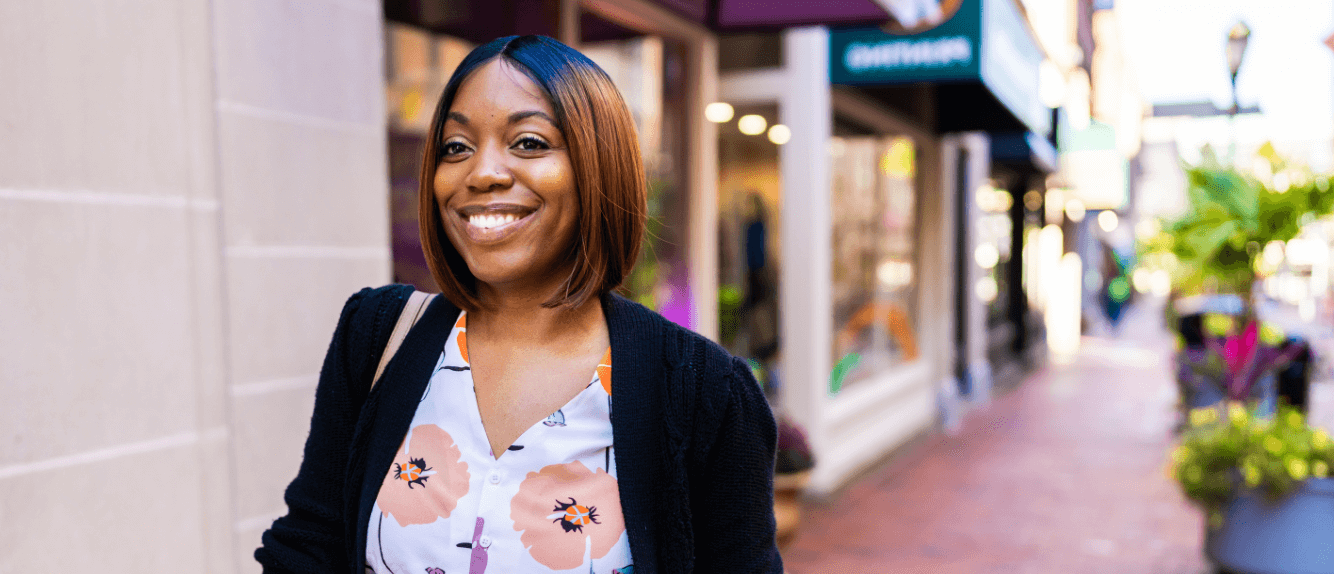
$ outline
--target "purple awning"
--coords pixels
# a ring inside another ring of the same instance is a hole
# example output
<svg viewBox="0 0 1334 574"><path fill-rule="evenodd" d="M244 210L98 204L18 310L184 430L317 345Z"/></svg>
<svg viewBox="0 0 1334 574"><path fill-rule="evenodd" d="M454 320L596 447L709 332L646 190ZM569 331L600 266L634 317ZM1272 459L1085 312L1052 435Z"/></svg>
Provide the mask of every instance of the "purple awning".
<svg viewBox="0 0 1334 574"><path fill-rule="evenodd" d="M709 23L720 31L730 28L774 28L818 24L882 24L890 20L887 11L872 0L714 0L719 6L716 23Z"/></svg>
<svg viewBox="0 0 1334 574"><path fill-rule="evenodd" d="M717 32L777 31L788 27L819 24L881 26L892 19L876 0L650 0L672 12ZM384 0L384 13L387 20L406 23L479 43L510 34L542 34L553 36L557 34L556 0ZM584 12L584 38L610 39L633 36L636 32L594 21L598 19L591 12Z"/></svg>
<svg viewBox="0 0 1334 574"><path fill-rule="evenodd" d="M717 31L772 30L795 26L820 24L837 25L873 25L887 23L891 19L887 11L873 0L656 0L659 4Z"/></svg>

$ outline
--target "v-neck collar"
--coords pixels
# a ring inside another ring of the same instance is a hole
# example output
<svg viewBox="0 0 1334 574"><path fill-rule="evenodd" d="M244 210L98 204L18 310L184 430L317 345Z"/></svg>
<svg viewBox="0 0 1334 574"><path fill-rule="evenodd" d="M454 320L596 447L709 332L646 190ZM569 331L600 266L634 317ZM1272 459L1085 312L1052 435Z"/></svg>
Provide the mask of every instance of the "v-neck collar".
<svg viewBox="0 0 1334 574"><path fill-rule="evenodd" d="M550 425L545 424L554 414L570 410L578 400L590 400L584 395L600 391L594 384L601 382L603 371L601 362L610 352L610 347L604 354L598 366L594 368L592 375L586 386L542 420L538 420L527 428L510 444L497 455L491 445L488 431L481 416L476 389L475 372L471 367L471 362L467 359L463 359L469 368L465 371L456 373L455 376L466 377L471 398L468 410L469 424L474 426L474 432L483 439L493 462L501 460L512 445L534 442L538 434ZM466 333L466 311L460 311L459 319L454 322L446 339L446 345L456 329ZM458 344L461 357L470 357L471 353L467 350L467 339L465 338ZM606 383L602 381L601 388L606 389ZM432 377L436 376L436 372L432 371Z"/></svg>

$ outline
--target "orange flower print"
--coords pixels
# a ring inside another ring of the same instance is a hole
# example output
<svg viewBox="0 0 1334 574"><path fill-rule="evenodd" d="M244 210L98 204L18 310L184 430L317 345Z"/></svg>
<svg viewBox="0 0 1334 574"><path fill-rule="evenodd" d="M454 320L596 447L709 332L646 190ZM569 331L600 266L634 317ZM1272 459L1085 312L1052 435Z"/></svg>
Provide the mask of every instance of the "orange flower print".
<svg viewBox="0 0 1334 574"><path fill-rule="evenodd" d="M515 530L522 532L519 540L537 562L553 570L566 570L581 566L587 553L592 559L604 558L624 532L617 481L603 469L591 471L579 461L547 466L536 472L528 473L510 505Z"/></svg>
<svg viewBox="0 0 1334 574"><path fill-rule="evenodd" d="M435 424L425 424L410 429L383 482L377 500L383 513L393 516L400 526L415 524L430 524L440 518L448 518L459 500L468 492L470 476L467 463L461 460L461 451L449 434Z"/></svg>
<svg viewBox="0 0 1334 574"><path fill-rule="evenodd" d="M609 348L604 355L596 369L597 374L601 384L608 396L612 394L611 372L612 368L611 363L611 351Z"/></svg>
<svg viewBox="0 0 1334 574"><path fill-rule="evenodd" d="M460 355L465 363L470 363L468 353L466 339L466 314L461 314L455 326L459 332L457 339L457 343L460 353Z"/></svg>

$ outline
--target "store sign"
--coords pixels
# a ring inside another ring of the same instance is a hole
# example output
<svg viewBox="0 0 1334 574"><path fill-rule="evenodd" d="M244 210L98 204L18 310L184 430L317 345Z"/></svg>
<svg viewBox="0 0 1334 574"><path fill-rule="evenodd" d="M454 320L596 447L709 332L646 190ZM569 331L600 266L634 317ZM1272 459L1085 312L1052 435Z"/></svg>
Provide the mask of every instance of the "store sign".
<svg viewBox="0 0 1334 574"><path fill-rule="evenodd" d="M888 28L835 29L830 32L831 83L851 85L888 85L927 82L980 82L1022 123L1038 135L1051 133L1050 112L1041 102L1038 92L1038 70L1044 56L1013 0L924 0L929 7L910 19L915 25ZM916 7L924 2L909 2Z"/></svg>
<svg viewBox="0 0 1334 574"><path fill-rule="evenodd" d="M845 53L845 65L849 71L861 74L883 72L888 70L918 68L944 68L970 65L973 59L972 45L968 38L960 36L935 39L890 41L872 44L856 43L849 46Z"/></svg>
<svg viewBox="0 0 1334 574"><path fill-rule="evenodd" d="M831 82L838 84L863 85L912 83L926 81L951 81L977 79L980 72L978 55L980 47L980 0L946 0L943 6L934 0L926 0L932 9L909 13L902 9L890 10L902 24L887 31L880 28L846 29L831 30Z"/></svg>

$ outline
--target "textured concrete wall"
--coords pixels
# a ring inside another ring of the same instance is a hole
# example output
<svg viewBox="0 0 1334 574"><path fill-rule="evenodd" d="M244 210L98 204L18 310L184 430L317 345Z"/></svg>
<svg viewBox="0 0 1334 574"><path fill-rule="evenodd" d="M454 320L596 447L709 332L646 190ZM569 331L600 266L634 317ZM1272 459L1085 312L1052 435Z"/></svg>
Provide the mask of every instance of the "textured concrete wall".
<svg viewBox="0 0 1334 574"><path fill-rule="evenodd" d="M319 365L343 298L359 287L389 281L382 24L376 0L123 0L0 3L0 182L0 390L0 541L0 572L44 572L59 564L86 564L104 572L258 572L250 555L267 523L284 510L280 492L299 464Z"/></svg>

